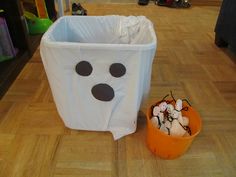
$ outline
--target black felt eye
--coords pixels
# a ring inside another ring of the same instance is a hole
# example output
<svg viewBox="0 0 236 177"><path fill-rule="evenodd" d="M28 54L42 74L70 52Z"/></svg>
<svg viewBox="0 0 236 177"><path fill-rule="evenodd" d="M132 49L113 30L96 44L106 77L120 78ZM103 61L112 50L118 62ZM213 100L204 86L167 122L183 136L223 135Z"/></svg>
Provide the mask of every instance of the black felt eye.
<svg viewBox="0 0 236 177"><path fill-rule="evenodd" d="M113 63L110 67L109 72L110 70L111 75L114 77L119 77L123 76L126 72L126 69L124 65L120 63Z"/></svg>
<svg viewBox="0 0 236 177"><path fill-rule="evenodd" d="M92 72L93 69L91 64L89 62L85 61L82 61L77 64L75 69L78 74L82 76L89 76Z"/></svg>

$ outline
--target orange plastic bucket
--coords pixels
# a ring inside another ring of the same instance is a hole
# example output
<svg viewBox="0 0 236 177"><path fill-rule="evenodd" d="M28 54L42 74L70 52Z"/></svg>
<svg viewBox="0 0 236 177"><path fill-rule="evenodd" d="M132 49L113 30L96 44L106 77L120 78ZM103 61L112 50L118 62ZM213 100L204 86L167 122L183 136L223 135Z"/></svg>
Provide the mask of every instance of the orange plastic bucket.
<svg viewBox="0 0 236 177"><path fill-rule="evenodd" d="M191 107L185 104L184 106L188 106L188 111L182 111L182 115L187 116L189 119L189 126L191 130L191 136L183 137L176 137L168 135L160 131L158 128L154 127L150 120L152 115L152 111L151 106L148 108L147 113L147 145L148 147L153 153L161 158L166 159L174 159L180 156L186 152L190 146L195 137L198 135L201 129L202 124L201 119L198 113Z"/></svg>

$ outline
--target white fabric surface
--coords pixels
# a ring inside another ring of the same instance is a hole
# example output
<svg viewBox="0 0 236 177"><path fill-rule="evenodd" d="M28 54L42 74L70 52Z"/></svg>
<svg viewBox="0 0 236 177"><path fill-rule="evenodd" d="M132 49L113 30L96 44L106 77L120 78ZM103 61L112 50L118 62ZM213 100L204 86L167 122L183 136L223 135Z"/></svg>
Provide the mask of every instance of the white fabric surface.
<svg viewBox="0 0 236 177"><path fill-rule="evenodd" d="M133 16L128 17L122 16L65 16L58 19L48 30L41 39L40 51L44 66L58 111L66 126L73 129L103 131L111 131L115 140L131 133L135 132L137 123L137 116L142 99L148 94L150 85L152 63L156 49L156 36L152 24L146 17L142 16L135 17ZM100 83L105 83L109 85L114 89L115 97L110 101L102 101L98 100L92 95L91 90L93 86ZM88 61L93 67L92 73L88 76L80 76L75 70L76 65L81 61ZM112 76L109 72L109 66L114 63L122 63L126 68L126 72L124 76L117 78Z"/></svg>

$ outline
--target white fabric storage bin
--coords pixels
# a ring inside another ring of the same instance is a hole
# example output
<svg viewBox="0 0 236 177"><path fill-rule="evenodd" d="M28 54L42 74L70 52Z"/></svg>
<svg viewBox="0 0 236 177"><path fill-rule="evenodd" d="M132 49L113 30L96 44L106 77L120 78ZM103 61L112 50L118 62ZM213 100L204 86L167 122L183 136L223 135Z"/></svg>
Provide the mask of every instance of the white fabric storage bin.
<svg viewBox="0 0 236 177"><path fill-rule="evenodd" d="M106 131L111 131L115 140L136 131L137 115L142 100L149 90L150 86L152 63L156 49L156 36L153 28L153 24L144 16L130 17L111 15L113 16L65 16L58 19L48 30L43 36L40 45L40 51L45 70L47 75L57 109L66 126L73 129L83 130Z"/></svg>

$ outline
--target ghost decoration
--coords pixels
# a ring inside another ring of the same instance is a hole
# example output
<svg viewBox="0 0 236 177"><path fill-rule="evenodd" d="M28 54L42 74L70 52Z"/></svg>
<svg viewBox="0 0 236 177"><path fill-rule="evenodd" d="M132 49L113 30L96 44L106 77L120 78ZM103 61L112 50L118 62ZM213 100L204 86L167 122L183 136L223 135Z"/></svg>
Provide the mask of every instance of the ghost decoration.
<svg viewBox="0 0 236 177"><path fill-rule="evenodd" d="M167 110L168 114L171 114L174 110L174 106L172 104L168 104L167 106Z"/></svg>
<svg viewBox="0 0 236 177"><path fill-rule="evenodd" d="M40 45L40 53L50 86L55 104L58 112L66 127L77 130L104 131L108 131L112 133L114 140L135 132L137 125L137 116L142 102L147 97L150 88L152 64L155 55L156 45L156 37L152 22L145 17L141 16L133 17L111 15L109 16L89 17L89 20L81 17L75 17L65 16L57 20L47 32L43 35ZM123 45L120 35L120 31L132 32L132 36L128 36L129 40L129 45ZM121 22L126 22L129 26L120 26ZM117 26L121 27L118 31ZM141 48L139 44L143 44Z"/></svg>
<svg viewBox="0 0 236 177"><path fill-rule="evenodd" d="M154 123L153 124L156 128L156 124L155 120L157 120L158 124L157 128L158 126L158 129L161 125L162 123L163 125L164 119L164 115L161 111L160 107L159 106L155 106L153 109L153 116L156 118L152 121L150 121Z"/></svg>
<svg viewBox="0 0 236 177"><path fill-rule="evenodd" d="M154 115L151 119L151 122L154 127L159 128L160 128L159 121L157 117L155 116Z"/></svg>
<svg viewBox="0 0 236 177"><path fill-rule="evenodd" d="M189 118L185 116L182 116L182 125L184 126L188 126L189 124Z"/></svg>
<svg viewBox="0 0 236 177"><path fill-rule="evenodd" d="M167 107L167 103L164 101L165 102L161 102L159 105L161 113L162 112L166 111Z"/></svg>
<svg viewBox="0 0 236 177"><path fill-rule="evenodd" d="M154 116L158 116L158 115L161 111L160 107L159 106L155 106L153 109L153 114Z"/></svg>
<svg viewBox="0 0 236 177"><path fill-rule="evenodd" d="M173 136L183 137L184 136L189 136L191 135L191 131L189 127L188 128L189 122L189 121L188 117L182 115L182 111L187 111L189 107L183 107L183 100L179 99L176 100L176 102L174 98L175 103L174 105L167 101L163 101L159 103L159 105L154 106L152 112L154 117L151 120L153 126L158 128L164 133Z"/></svg>
<svg viewBox="0 0 236 177"><path fill-rule="evenodd" d="M185 135L186 131L180 124L178 120L174 119L172 122L172 124L170 130L170 135L175 136L180 136L181 137Z"/></svg>
<svg viewBox="0 0 236 177"><path fill-rule="evenodd" d="M182 105L183 103L181 99L177 99L175 106L175 108L177 111L181 111L182 109Z"/></svg>

